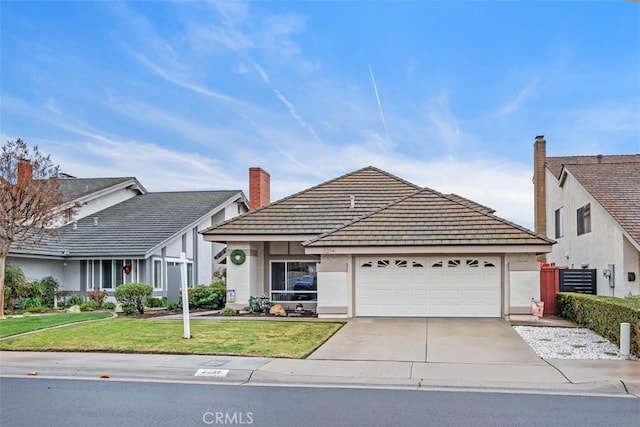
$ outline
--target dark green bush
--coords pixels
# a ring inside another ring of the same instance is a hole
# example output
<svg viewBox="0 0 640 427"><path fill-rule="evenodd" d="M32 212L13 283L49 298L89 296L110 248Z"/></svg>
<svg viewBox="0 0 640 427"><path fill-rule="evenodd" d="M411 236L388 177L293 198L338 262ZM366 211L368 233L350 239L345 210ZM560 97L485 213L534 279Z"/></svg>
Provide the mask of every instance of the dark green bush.
<svg viewBox="0 0 640 427"><path fill-rule="evenodd" d="M105 291L99 290L95 290L87 292L87 297L88 297L90 301L94 301L98 304L97 308L102 307L102 306L107 295Z"/></svg>
<svg viewBox="0 0 640 427"><path fill-rule="evenodd" d="M630 323L631 329L631 352L640 357L640 300L632 298L619 298L572 293L561 293L556 294L560 316L585 326L613 342L619 346L620 323Z"/></svg>
<svg viewBox="0 0 640 427"><path fill-rule="evenodd" d="M84 298L81 295L77 294L73 294L68 297L66 301L67 305L72 306L76 305L80 305L84 302Z"/></svg>
<svg viewBox="0 0 640 427"><path fill-rule="evenodd" d="M221 310L219 314L222 316L234 316L238 315L238 310L237 310L230 308L225 308Z"/></svg>
<svg viewBox="0 0 640 427"><path fill-rule="evenodd" d="M208 286L200 285L188 290L190 307L208 309L212 310L222 308L225 302L225 289L223 284L222 287L218 284L213 284Z"/></svg>
<svg viewBox="0 0 640 427"><path fill-rule="evenodd" d="M28 311L39 311L43 308L43 304L41 299L37 297L27 297L29 298L25 298L21 301L20 308L21 310Z"/></svg>
<svg viewBox="0 0 640 427"><path fill-rule="evenodd" d="M150 308L156 308L161 307L163 306L163 302L160 298L152 297L147 297L145 305Z"/></svg>
<svg viewBox="0 0 640 427"><path fill-rule="evenodd" d="M6 307L11 308L20 303L20 299L28 297L27 291L29 284L21 268L8 262L5 267L5 288L4 303Z"/></svg>
<svg viewBox="0 0 640 427"><path fill-rule="evenodd" d="M136 307L132 305L123 305L122 308L124 314L128 316L133 315L137 312Z"/></svg>
<svg viewBox="0 0 640 427"><path fill-rule="evenodd" d="M144 314L144 306L146 298L150 297L153 291L151 286L143 283L131 283L127 284L123 284L118 286L115 291L115 297L123 306L123 311L125 306L133 306L140 314Z"/></svg>
<svg viewBox="0 0 640 427"><path fill-rule="evenodd" d="M244 309L251 313L261 313L268 314L273 304L270 300L268 296L262 296L258 297L252 296L249 299L249 306Z"/></svg>
<svg viewBox="0 0 640 427"><path fill-rule="evenodd" d="M108 301L103 304L104 308L108 310L115 310L116 306L116 304L114 302Z"/></svg>
<svg viewBox="0 0 640 427"><path fill-rule="evenodd" d="M31 290L30 291L31 295L37 297L41 298L44 306L49 307L53 307L55 295L56 291L60 288L60 284L56 279L51 276L48 276L38 281L33 282L30 286Z"/></svg>

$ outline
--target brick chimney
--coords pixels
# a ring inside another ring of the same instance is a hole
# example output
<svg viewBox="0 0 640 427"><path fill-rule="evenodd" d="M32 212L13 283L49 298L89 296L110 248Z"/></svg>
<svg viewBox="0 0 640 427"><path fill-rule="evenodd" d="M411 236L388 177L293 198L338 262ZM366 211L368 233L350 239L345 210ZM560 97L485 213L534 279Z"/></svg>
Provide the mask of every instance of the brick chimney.
<svg viewBox="0 0 640 427"><path fill-rule="evenodd" d="M535 232L545 236L547 235L546 212L545 164L546 162L546 141L543 134L535 137L534 148L534 174L533 178L534 190L534 216ZM546 257L540 254L539 260L544 262Z"/></svg>
<svg viewBox="0 0 640 427"><path fill-rule="evenodd" d="M270 202L270 174L259 167L251 167L249 170L249 206L250 210L253 210L269 204Z"/></svg>
<svg viewBox="0 0 640 427"><path fill-rule="evenodd" d="M19 159L17 165L17 183L19 184L28 182L32 180L33 172L33 167L32 163L28 160L24 159Z"/></svg>

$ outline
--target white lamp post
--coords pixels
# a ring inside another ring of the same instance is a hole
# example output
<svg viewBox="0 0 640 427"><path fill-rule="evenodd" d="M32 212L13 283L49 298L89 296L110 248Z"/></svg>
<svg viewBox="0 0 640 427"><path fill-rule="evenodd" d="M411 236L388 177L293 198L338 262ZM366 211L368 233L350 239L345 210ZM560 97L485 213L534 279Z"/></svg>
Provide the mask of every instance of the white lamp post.
<svg viewBox="0 0 640 427"><path fill-rule="evenodd" d="M182 297L183 315L183 339L190 339L191 337L190 329L189 308L188 292L187 273L187 262L185 253L181 252L180 258L181 278Z"/></svg>

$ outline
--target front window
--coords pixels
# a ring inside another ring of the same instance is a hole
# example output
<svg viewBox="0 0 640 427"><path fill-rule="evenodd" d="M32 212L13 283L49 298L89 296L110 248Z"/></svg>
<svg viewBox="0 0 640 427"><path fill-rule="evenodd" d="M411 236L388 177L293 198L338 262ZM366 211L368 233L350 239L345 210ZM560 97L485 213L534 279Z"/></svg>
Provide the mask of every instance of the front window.
<svg viewBox="0 0 640 427"><path fill-rule="evenodd" d="M590 204L587 204L577 210L577 234L580 235L585 234L591 232Z"/></svg>
<svg viewBox="0 0 640 427"><path fill-rule="evenodd" d="M272 301L308 301L313 302L317 301L317 279L316 262L292 261L276 261L271 263L271 289L270 296Z"/></svg>

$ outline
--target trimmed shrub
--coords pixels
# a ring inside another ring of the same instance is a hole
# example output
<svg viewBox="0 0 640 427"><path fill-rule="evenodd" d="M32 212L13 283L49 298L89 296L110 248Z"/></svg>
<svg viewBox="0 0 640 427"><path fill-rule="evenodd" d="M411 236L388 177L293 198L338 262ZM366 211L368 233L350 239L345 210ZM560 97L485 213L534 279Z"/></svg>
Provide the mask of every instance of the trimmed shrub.
<svg viewBox="0 0 640 427"><path fill-rule="evenodd" d="M123 305L122 308L124 314L128 316L133 315L137 312L136 307L132 305Z"/></svg>
<svg viewBox="0 0 640 427"><path fill-rule="evenodd" d="M115 303L111 301L108 301L104 303L103 307L108 310L115 310L116 306L116 304Z"/></svg>
<svg viewBox="0 0 640 427"><path fill-rule="evenodd" d="M252 296L249 299L249 306L244 309L251 313L259 313L268 314L270 309L273 304L267 295L258 297Z"/></svg>
<svg viewBox="0 0 640 427"><path fill-rule="evenodd" d="M95 290L87 292L87 297L88 297L90 301L94 301L98 304L96 308L102 307L107 294L105 291L98 290Z"/></svg>
<svg viewBox="0 0 640 427"><path fill-rule="evenodd" d="M156 308L161 307L163 306L163 302L160 298L152 297L153 296L146 298L146 302L145 305L150 308Z"/></svg>
<svg viewBox="0 0 640 427"><path fill-rule="evenodd" d="M225 308L221 310L219 314L222 316L234 316L238 315L238 311L234 309L230 308Z"/></svg>
<svg viewBox="0 0 640 427"><path fill-rule="evenodd" d="M219 284L214 284L209 286L201 285L197 286L188 290L189 302L190 307L195 308L210 309L212 310L222 308L225 302L225 297L226 287L222 288Z"/></svg>
<svg viewBox="0 0 640 427"><path fill-rule="evenodd" d="M557 299L560 316L585 326L606 338L617 345L620 345L620 323L630 323L631 329L631 351L635 356L640 356L640 300L633 298L619 298L562 292L557 294Z"/></svg>
<svg viewBox="0 0 640 427"><path fill-rule="evenodd" d="M149 285L141 283L131 283L127 284L123 284L117 287L115 291L115 297L123 306L123 311L125 306L133 306L140 314L144 314L144 308L145 300L152 295L152 287Z"/></svg>

